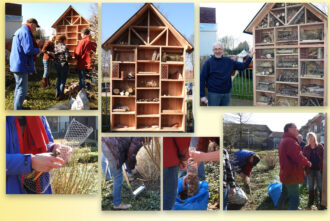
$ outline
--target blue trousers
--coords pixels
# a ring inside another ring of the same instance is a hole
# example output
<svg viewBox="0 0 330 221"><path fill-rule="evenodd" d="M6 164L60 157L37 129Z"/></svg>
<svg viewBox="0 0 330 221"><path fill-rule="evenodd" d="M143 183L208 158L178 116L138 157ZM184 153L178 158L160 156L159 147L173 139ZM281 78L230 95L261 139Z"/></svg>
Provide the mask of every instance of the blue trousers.
<svg viewBox="0 0 330 221"><path fill-rule="evenodd" d="M121 166L118 170L116 163L116 161L114 157L111 152L103 142L102 144L102 151L106 158L108 159L110 171L113 179L113 203L116 207L117 206L121 203L121 189L123 181L123 175Z"/></svg>
<svg viewBox="0 0 330 221"><path fill-rule="evenodd" d="M20 110L22 109L22 105L23 103L28 90L28 74L26 73L14 73L15 80L16 84L14 94L14 110Z"/></svg>
<svg viewBox="0 0 330 221"><path fill-rule="evenodd" d="M322 175L320 170L311 170L309 174L307 176L308 183L308 187L309 191L311 191L315 189L316 186L319 192L322 192Z"/></svg>
<svg viewBox="0 0 330 221"><path fill-rule="evenodd" d="M64 90L66 82L68 70L69 70L68 64L65 64L63 67L60 63L56 63L56 66L58 77L56 85L56 94L60 96L64 96Z"/></svg>
<svg viewBox="0 0 330 221"><path fill-rule="evenodd" d="M43 60L43 64L44 68L43 78L47 78L50 68L50 61L48 60Z"/></svg>
<svg viewBox="0 0 330 221"><path fill-rule="evenodd" d="M223 190L223 210L227 210L228 199L230 187L228 186L226 187L224 187Z"/></svg>
<svg viewBox="0 0 330 221"><path fill-rule="evenodd" d="M78 71L79 81L79 85L80 89L84 89L83 88L85 89L85 84L86 74L86 70L84 69L79 69Z"/></svg>
<svg viewBox="0 0 330 221"><path fill-rule="evenodd" d="M208 106L229 106L230 102L230 93L220 94L216 93L208 92Z"/></svg>
<svg viewBox="0 0 330 221"><path fill-rule="evenodd" d="M300 204L299 193L299 184L288 185L282 184L282 190L280 198L279 197L277 208L279 209L283 209L284 204L287 199L289 199L289 210L298 210L299 202Z"/></svg>
<svg viewBox="0 0 330 221"><path fill-rule="evenodd" d="M178 177L178 172L179 168L178 165L173 166L167 168L163 168L163 210L171 210L176 200L177 193Z"/></svg>

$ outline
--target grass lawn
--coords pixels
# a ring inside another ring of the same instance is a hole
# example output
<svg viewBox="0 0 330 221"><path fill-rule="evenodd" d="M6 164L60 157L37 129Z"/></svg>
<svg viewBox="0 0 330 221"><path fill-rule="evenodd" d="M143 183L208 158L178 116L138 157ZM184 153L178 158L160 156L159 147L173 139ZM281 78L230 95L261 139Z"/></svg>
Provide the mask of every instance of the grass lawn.
<svg viewBox="0 0 330 221"><path fill-rule="evenodd" d="M39 57L35 65L36 67L36 74L29 75L28 86L28 90L25 103L23 103L23 109L39 110L43 110L51 107L57 104L64 103L69 101L69 96L64 100L60 101L56 100L55 95L56 91L57 73L54 65L52 65L50 71L49 75L51 87L43 89L41 79L42 81L43 67L42 62ZM9 110L13 110L13 105L15 84L15 80L12 73L9 73L9 68L7 65L6 70L5 109ZM95 83L86 80L92 85L92 89L88 89L86 93L89 93L89 100L91 109L97 109L98 102L97 101L97 82ZM78 75L76 71L71 67L67 77L66 87L70 86L73 83L79 81Z"/></svg>

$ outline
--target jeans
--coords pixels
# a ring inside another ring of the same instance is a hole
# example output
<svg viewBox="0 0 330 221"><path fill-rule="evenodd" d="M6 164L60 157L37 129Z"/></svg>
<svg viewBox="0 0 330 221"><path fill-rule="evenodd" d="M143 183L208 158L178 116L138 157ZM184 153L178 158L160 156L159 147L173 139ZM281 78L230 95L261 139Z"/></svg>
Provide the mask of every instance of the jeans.
<svg viewBox="0 0 330 221"><path fill-rule="evenodd" d="M230 102L230 93L226 93L222 94L216 93L208 92L208 106L229 106Z"/></svg>
<svg viewBox="0 0 330 221"><path fill-rule="evenodd" d="M14 95L14 110L20 110L22 109L22 105L23 103L28 90L28 74L26 73L14 73L15 81L16 83Z"/></svg>
<svg viewBox="0 0 330 221"><path fill-rule="evenodd" d="M79 81L79 85L80 89L86 88L85 87L86 71L85 69L79 69L78 71Z"/></svg>
<svg viewBox="0 0 330 221"><path fill-rule="evenodd" d="M56 66L58 77L56 85L56 94L59 96L64 96L64 90L67 77L68 69L69 69L68 64L65 64L63 67L60 63L56 63Z"/></svg>
<svg viewBox="0 0 330 221"><path fill-rule="evenodd" d="M117 169L116 161L114 157L111 152L103 142L102 145L102 151L105 156L108 160L111 174L113 178L113 203L116 207L117 206L121 203L121 190L123 179L123 177L122 168Z"/></svg>
<svg viewBox="0 0 330 221"><path fill-rule="evenodd" d="M307 175L308 179L308 187L309 191L313 191L317 186L318 191L321 192L322 192L322 175L320 170L311 170L309 174Z"/></svg>
<svg viewBox="0 0 330 221"><path fill-rule="evenodd" d="M165 168L163 168L163 210L171 210L175 202L177 194L178 176L178 172L179 168L178 165L176 165L171 167Z"/></svg>
<svg viewBox="0 0 330 221"><path fill-rule="evenodd" d="M111 174L109 168L109 164L106 159L103 153L101 155L101 161L102 171L106 179L106 180L110 180L111 176ZM108 163L108 167L107 169L107 165Z"/></svg>
<svg viewBox="0 0 330 221"><path fill-rule="evenodd" d="M227 210L228 199L230 187L228 186L226 187L224 187L223 190L223 210Z"/></svg>
<svg viewBox="0 0 330 221"><path fill-rule="evenodd" d="M282 191L279 199L278 202L277 208L281 210L283 209L283 206L287 198L288 200L289 198L289 210L298 210L299 202L300 204L299 193L299 184L288 185L282 184Z"/></svg>
<svg viewBox="0 0 330 221"><path fill-rule="evenodd" d="M48 60L43 60L43 64L44 68L43 78L47 78L48 76L48 74L50 70L50 61Z"/></svg>

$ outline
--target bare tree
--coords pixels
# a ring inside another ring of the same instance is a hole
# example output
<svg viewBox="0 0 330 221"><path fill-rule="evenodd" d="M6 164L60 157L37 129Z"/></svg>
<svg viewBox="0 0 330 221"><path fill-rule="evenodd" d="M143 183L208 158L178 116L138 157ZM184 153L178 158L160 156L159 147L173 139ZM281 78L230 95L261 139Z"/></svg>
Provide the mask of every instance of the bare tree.
<svg viewBox="0 0 330 221"><path fill-rule="evenodd" d="M224 50L229 49L233 49L235 44L235 40L233 36L225 36L221 38L220 37L219 41L222 45Z"/></svg>

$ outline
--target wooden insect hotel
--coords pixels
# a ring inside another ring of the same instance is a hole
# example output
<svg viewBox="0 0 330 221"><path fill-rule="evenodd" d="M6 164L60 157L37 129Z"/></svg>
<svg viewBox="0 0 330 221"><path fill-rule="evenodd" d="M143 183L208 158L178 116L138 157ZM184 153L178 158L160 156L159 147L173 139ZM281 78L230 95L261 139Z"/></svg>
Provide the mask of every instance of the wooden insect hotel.
<svg viewBox="0 0 330 221"><path fill-rule="evenodd" d="M74 58L74 51L78 43L81 38L81 31L85 28L89 28L90 26L89 22L83 17L71 6L69 6L67 10L62 14L52 26L56 31L56 37L61 35L65 35L67 39L66 41L66 45L73 58Z"/></svg>
<svg viewBox="0 0 330 221"><path fill-rule="evenodd" d="M298 106L327 106L327 68L328 64L327 47L327 15L312 4L306 3L266 3L246 28L245 33L253 34L256 53L254 59L254 105Z"/></svg>
<svg viewBox="0 0 330 221"><path fill-rule="evenodd" d="M185 61L186 53L193 50L192 46L167 20L155 7L153 4L146 3L119 29L101 46L106 50L110 50L110 91L111 95L110 108L111 131L166 131L170 132L181 131L185 131L186 106L185 79Z"/></svg>

